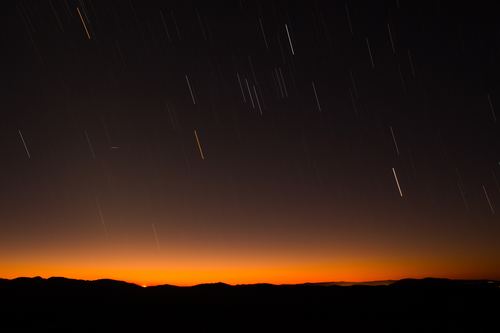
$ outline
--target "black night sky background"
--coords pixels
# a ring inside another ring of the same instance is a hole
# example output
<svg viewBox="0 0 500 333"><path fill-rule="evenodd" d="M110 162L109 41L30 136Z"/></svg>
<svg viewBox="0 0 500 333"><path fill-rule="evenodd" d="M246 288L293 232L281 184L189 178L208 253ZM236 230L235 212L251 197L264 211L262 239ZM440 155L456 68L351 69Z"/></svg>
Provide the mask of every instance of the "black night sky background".
<svg viewBox="0 0 500 333"><path fill-rule="evenodd" d="M236 283L394 279L403 277L500 278L500 223L499 88L500 26L494 5L438 1L170 1L23 0L4 2L1 34L2 58L0 145L0 277L59 275L78 278L115 278L133 282L189 284L213 281Z"/></svg>

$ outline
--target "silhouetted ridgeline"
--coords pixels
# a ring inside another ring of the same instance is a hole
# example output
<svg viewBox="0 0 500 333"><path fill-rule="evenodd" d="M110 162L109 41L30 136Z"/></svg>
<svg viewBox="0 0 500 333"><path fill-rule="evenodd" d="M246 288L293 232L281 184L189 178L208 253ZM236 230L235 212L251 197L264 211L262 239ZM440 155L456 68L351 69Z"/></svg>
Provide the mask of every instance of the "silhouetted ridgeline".
<svg viewBox="0 0 500 333"><path fill-rule="evenodd" d="M316 325L332 324L347 325L352 328L369 328L382 327L405 331L427 327L440 327L440 331L463 329L468 325L480 325L500 316L500 282L438 279L409 279L364 285L340 286L333 283L312 283L297 285L280 285L260 284L231 286L223 283L205 284L188 287L165 285L144 288L134 284L111 280L82 281L63 278L19 278L11 280L0 279L0 297L2 304L2 313L11 325L63 327L77 323L88 328L100 321L119 326L132 320L137 325L156 326L171 323L200 327L213 325L245 322L244 329L271 319L279 327L307 322Z"/></svg>

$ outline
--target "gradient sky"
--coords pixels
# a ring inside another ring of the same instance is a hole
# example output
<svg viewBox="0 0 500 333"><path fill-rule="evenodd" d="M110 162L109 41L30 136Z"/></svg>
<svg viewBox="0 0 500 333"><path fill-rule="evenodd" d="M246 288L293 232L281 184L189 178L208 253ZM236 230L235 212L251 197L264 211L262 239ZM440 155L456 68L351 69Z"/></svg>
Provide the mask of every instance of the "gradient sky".
<svg viewBox="0 0 500 333"><path fill-rule="evenodd" d="M440 277L500 279L500 147L498 122L500 115L500 25L491 7L473 7L440 1L429 4L412 1L296 1L156 1L24 0L5 5L6 18L1 22L2 72L0 139L0 277L35 276L62 276L85 279L112 278L144 284L191 284L220 281L231 283L292 283L347 280L360 281L432 276Z"/></svg>

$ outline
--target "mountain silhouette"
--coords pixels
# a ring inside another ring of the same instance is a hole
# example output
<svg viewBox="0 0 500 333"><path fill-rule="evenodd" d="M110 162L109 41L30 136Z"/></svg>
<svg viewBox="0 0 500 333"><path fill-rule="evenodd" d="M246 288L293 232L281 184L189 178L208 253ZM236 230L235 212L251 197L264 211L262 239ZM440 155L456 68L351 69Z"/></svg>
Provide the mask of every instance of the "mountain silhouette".
<svg viewBox="0 0 500 333"><path fill-rule="evenodd" d="M280 331L286 327L346 327L352 331L379 328L409 331L428 328L440 328L442 332L452 328L458 330L470 327L473 331L481 324L498 317L500 306L500 282L484 280L406 279L391 282L385 281L350 284L330 282L283 285L264 284L232 285L221 283L201 284L189 287L166 285L143 287L131 283L106 279L91 281L54 277L46 279L36 277L32 278L0 279L0 294L3 322L7 327L85 329L100 327L109 330L148 327L170 328L179 324L187 330L220 327L233 328L237 331L275 327Z"/></svg>

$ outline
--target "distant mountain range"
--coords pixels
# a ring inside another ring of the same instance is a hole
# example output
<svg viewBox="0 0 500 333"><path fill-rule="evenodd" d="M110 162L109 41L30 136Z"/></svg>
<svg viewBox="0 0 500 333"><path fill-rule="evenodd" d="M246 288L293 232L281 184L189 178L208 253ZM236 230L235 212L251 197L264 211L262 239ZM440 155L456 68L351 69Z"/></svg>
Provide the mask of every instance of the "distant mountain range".
<svg viewBox="0 0 500 333"><path fill-rule="evenodd" d="M500 308L500 281L484 280L454 280L429 278L392 281L375 281L363 283L335 282L309 283L290 285L257 284L241 285L230 285L223 283L201 284L189 287L166 285L143 287L127 282L104 279L89 281L56 277L45 279L37 277L33 278L0 279L0 327L22 327L22 331L44 328L61 328L65 331L82 327L87 331L94 331L99 323L106 322L106 331L126 330L133 326L138 331L161 327L166 328L181 324L185 329L198 331L208 327L227 327L235 331L247 330L260 331L270 322L278 328L273 331L283 331L285 327L294 329L307 322L304 332L315 326L348 327L348 331L373 331L374 327L384 327L383 331L412 331L419 332L436 331L440 332L465 330L476 333L478 325L491 321L500 332L499 318Z"/></svg>
<svg viewBox="0 0 500 333"><path fill-rule="evenodd" d="M30 284L34 285L39 284L67 286L72 285L87 285L116 287L147 288L169 287L176 288L219 287L260 287L264 286L283 287L316 286L322 286L326 287L333 286L386 286L393 285L400 286L405 285L420 286L439 285L460 286L464 287L477 286L500 287L500 281L494 280L463 280L440 278L433 278L431 277L419 279L408 278L399 280L384 280L357 282L340 281L336 282L309 282L298 284L272 284L268 283L240 284L232 285L221 282L211 283L206 283L190 286L178 286L169 284L149 286L141 286L136 284L118 280L108 279L86 280L57 277L44 278L37 276L35 277L21 277L10 279L0 278L0 287L12 285Z"/></svg>

